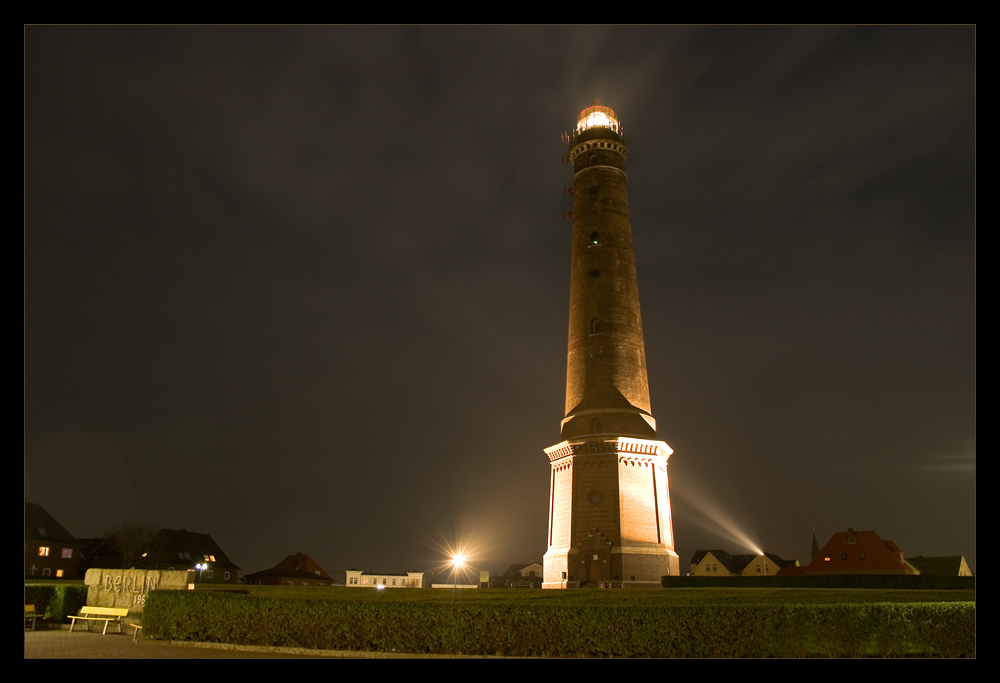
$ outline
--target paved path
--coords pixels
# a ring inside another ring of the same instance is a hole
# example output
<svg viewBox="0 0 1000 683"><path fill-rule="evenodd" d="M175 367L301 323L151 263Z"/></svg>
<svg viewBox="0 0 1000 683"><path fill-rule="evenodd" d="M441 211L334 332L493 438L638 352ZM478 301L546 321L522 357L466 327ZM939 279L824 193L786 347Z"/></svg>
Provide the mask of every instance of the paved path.
<svg viewBox="0 0 1000 683"><path fill-rule="evenodd" d="M25 641L24 658L29 659L63 659L164 658L298 658L321 656L301 649L296 653L264 648L242 650L167 644L140 639L138 643L133 643L132 635L112 634L102 635L98 632L54 630L25 631Z"/></svg>
<svg viewBox="0 0 1000 683"><path fill-rule="evenodd" d="M309 650L298 648L272 648L233 646L202 643L168 643L146 640L140 636L138 643L133 643L131 635L112 633L105 635L96 632L50 629L24 632L25 643L24 654L25 659L50 659L177 658L181 659L202 658L225 658L236 659L259 658L375 658L379 659L438 658L453 658L446 656L410 655L370 652L319 650Z"/></svg>

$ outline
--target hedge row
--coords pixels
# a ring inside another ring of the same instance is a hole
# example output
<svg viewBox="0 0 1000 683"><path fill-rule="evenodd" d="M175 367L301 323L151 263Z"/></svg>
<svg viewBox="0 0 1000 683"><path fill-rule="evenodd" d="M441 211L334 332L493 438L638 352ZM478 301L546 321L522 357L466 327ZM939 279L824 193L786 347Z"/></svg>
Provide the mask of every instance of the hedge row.
<svg viewBox="0 0 1000 683"><path fill-rule="evenodd" d="M975 603L894 603L823 605L753 605L649 607L643 606L583 607L488 603L400 603L279 600L215 593L152 591L143 613L144 634L151 638L318 649L509 656L684 657L932 656L975 657Z"/></svg>
<svg viewBox="0 0 1000 683"><path fill-rule="evenodd" d="M79 609L87 604L88 589L85 585L75 584L29 584L25 583L24 604L31 604L35 605L36 614L43 615L46 620L68 623L67 615L74 615L78 613Z"/></svg>
<svg viewBox="0 0 1000 683"><path fill-rule="evenodd" d="M829 588L874 589L931 590L975 590L975 577L920 575L812 575L759 577L751 576L718 577L702 576L665 576L660 580L663 588L699 588L714 587L737 588L755 587L776 588Z"/></svg>

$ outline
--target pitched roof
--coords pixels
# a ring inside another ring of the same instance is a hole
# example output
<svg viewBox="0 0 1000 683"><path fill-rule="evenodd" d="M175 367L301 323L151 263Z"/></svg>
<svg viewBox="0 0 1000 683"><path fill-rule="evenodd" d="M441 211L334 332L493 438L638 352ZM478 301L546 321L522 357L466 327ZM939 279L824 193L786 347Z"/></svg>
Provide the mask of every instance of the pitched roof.
<svg viewBox="0 0 1000 683"><path fill-rule="evenodd" d="M254 573L246 576L248 580L256 578L276 577L323 579L333 581L332 577L309 556L299 553L288 556L277 564L273 568Z"/></svg>
<svg viewBox="0 0 1000 683"><path fill-rule="evenodd" d="M743 565L739 565L732 555L723 550L715 549L710 550L699 550L695 552L691 562L692 566L700 564L709 553L732 574L739 574L741 570L749 561L743 563Z"/></svg>
<svg viewBox="0 0 1000 683"><path fill-rule="evenodd" d="M916 556L905 560L915 567L922 575L945 576L963 576L963 569L971 575L971 571L966 562L964 556L952 556L930 557Z"/></svg>
<svg viewBox="0 0 1000 683"><path fill-rule="evenodd" d="M80 545L79 541L71 534L43 508L37 504L25 502L25 508L24 519L26 540L51 541L68 544Z"/></svg>
<svg viewBox="0 0 1000 683"><path fill-rule="evenodd" d="M325 575L318 575L314 573L302 570L283 570L275 568L265 570L246 575L243 578L248 582L271 577L294 579L300 579L323 580L335 583L335 579Z"/></svg>
<svg viewBox="0 0 1000 683"><path fill-rule="evenodd" d="M875 531L857 531L849 527L847 532L836 532L803 572L811 574L905 574L919 573L903 559L903 553L895 543L881 539Z"/></svg>
<svg viewBox="0 0 1000 683"><path fill-rule="evenodd" d="M220 568L239 569L228 557L210 535L181 530L161 529L146 545L146 564L159 563L195 564L205 561L211 562L214 567Z"/></svg>

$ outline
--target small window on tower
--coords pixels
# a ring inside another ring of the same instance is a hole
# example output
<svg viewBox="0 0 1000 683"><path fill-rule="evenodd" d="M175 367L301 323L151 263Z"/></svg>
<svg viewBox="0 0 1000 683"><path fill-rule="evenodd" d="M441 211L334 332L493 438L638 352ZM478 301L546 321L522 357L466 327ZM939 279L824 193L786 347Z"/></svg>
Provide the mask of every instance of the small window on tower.
<svg viewBox="0 0 1000 683"><path fill-rule="evenodd" d="M590 334L600 334L602 331L602 326L600 318L595 318L591 320L590 329Z"/></svg>
<svg viewBox="0 0 1000 683"><path fill-rule="evenodd" d="M599 277L600 276L600 272L598 269L594 269L590 271L590 277L595 278Z"/></svg>
<svg viewBox="0 0 1000 683"><path fill-rule="evenodd" d="M590 244L594 245L598 245L599 243L599 232L595 231L591 233L590 238Z"/></svg>
<svg viewBox="0 0 1000 683"><path fill-rule="evenodd" d="M596 154L594 154L590 156L588 161L589 165L595 165L597 162L598 158Z"/></svg>

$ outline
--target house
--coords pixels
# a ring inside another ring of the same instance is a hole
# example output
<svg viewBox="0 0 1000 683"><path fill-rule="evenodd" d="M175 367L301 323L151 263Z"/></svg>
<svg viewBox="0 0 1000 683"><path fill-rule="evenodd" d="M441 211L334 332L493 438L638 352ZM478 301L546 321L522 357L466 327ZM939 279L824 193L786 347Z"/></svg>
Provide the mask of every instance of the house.
<svg viewBox="0 0 1000 683"><path fill-rule="evenodd" d="M404 574L365 572L361 570L351 569L346 571L346 587L393 588L421 588L426 587L426 575L421 572L408 572Z"/></svg>
<svg viewBox="0 0 1000 683"><path fill-rule="evenodd" d="M252 585L327 586L335 585L335 580L326 573L310 556L298 553L288 556L272 568L244 576L244 583Z"/></svg>
<svg viewBox="0 0 1000 683"><path fill-rule="evenodd" d="M926 557L918 556L916 557L906 558L906 562L916 568L921 575L942 576L974 576L964 557L959 556Z"/></svg>
<svg viewBox="0 0 1000 683"><path fill-rule="evenodd" d="M740 569L729 553L720 549L696 551L690 562L690 576L740 576Z"/></svg>
<svg viewBox="0 0 1000 683"><path fill-rule="evenodd" d="M717 549L713 550L697 550L690 561L691 570L689 575L717 577L722 576L741 576L760 577L775 576L782 567L799 565L796 560L785 560L773 553L731 555L725 551Z"/></svg>
<svg viewBox="0 0 1000 683"><path fill-rule="evenodd" d="M230 560L210 535L182 530L161 529L146 545L136 565L136 569L186 570L193 573L191 583L237 583L239 567Z"/></svg>
<svg viewBox="0 0 1000 683"><path fill-rule="evenodd" d="M24 523L25 577L40 577L74 579L80 578L80 566L83 544L71 534L40 505L29 503L25 499Z"/></svg>
<svg viewBox="0 0 1000 683"><path fill-rule="evenodd" d="M541 588L543 572L543 565L539 562L524 564L512 564L502 575L491 577L490 582L490 587L516 588Z"/></svg>
<svg viewBox="0 0 1000 683"><path fill-rule="evenodd" d="M856 531L850 526L846 532L836 532L807 566L801 569L801 575L870 574L889 574L912 575L921 573L916 567L905 560L901 549L893 541L884 541L873 531Z"/></svg>

